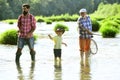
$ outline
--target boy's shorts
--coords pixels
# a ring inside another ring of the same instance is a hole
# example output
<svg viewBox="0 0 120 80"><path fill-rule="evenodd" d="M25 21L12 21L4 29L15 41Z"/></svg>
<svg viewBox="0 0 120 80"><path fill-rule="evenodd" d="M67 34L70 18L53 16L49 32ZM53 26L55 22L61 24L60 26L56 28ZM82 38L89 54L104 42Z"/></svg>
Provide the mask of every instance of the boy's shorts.
<svg viewBox="0 0 120 80"><path fill-rule="evenodd" d="M18 47L19 48L21 48L22 49L26 43L29 47L29 49L33 49L34 47L34 38L33 37L29 38L22 38L18 37L18 43L17 41Z"/></svg>
<svg viewBox="0 0 120 80"><path fill-rule="evenodd" d="M54 57L56 58L57 57L61 58L61 49L54 49Z"/></svg>

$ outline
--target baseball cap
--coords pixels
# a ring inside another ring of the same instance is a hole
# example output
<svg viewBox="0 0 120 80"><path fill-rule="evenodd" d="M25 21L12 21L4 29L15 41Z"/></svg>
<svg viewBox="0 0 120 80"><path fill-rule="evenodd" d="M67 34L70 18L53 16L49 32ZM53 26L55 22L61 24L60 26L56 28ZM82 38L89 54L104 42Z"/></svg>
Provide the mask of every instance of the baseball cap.
<svg viewBox="0 0 120 80"><path fill-rule="evenodd" d="M61 28L57 28L55 31L60 32L65 30Z"/></svg>
<svg viewBox="0 0 120 80"><path fill-rule="evenodd" d="M79 13L83 12L87 12L88 11L84 8L83 8L81 9L80 9Z"/></svg>
<svg viewBox="0 0 120 80"><path fill-rule="evenodd" d="M62 28L58 28L54 31L56 32L60 32L64 33L65 31L66 30Z"/></svg>

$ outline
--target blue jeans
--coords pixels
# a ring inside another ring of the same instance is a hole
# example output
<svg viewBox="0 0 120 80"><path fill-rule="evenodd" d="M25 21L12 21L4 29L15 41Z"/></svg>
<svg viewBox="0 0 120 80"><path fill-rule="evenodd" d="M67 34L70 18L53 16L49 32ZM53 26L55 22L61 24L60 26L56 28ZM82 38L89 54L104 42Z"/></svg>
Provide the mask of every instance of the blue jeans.
<svg viewBox="0 0 120 80"><path fill-rule="evenodd" d="M18 43L17 41L18 47L18 48L22 49L26 43L29 47L29 49L33 49L34 47L34 38L33 37L29 38L24 38L18 37Z"/></svg>

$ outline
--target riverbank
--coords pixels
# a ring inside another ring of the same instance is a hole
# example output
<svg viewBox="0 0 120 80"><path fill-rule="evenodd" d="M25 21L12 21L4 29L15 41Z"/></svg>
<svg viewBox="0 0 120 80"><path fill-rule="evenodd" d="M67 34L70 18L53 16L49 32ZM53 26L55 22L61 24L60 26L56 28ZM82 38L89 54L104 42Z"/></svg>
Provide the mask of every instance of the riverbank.
<svg viewBox="0 0 120 80"><path fill-rule="evenodd" d="M42 34L46 37L40 38L36 41L35 47L36 53L36 60L35 64L32 64L31 61L29 53L29 50L27 46L24 47L20 62L20 68L17 66L16 65L14 60L15 58L15 54L17 47L16 45L0 45L0 66L0 76L1 80L46 80L91 80L118 80L120 79L119 75L120 71L119 67L120 65L120 57L119 53L120 47L120 35L119 35L115 38L103 38L100 36L94 35L93 39L97 42L98 46L98 52L96 55L92 55L89 60L89 66L85 67L81 66L80 63L79 47L78 42L78 35L76 29L76 24L74 23L66 23L66 25L70 25L70 31L66 32L63 36L63 39L68 45L66 48L63 44L62 49L62 57L61 68L56 68L54 67L53 48L53 43L47 36L47 34L51 34L54 35L54 32L52 31L54 23L51 25L46 25L45 27L45 23L41 23L43 24L36 24L39 26L35 33ZM5 28L6 26L4 25L3 27ZM2 31L2 27L0 30Z"/></svg>

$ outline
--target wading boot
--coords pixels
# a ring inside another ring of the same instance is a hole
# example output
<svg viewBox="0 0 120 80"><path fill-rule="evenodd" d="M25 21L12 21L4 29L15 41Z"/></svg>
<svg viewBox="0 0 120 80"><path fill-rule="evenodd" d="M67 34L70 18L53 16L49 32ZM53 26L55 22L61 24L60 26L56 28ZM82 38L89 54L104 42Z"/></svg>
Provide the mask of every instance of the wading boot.
<svg viewBox="0 0 120 80"><path fill-rule="evenodd" d="M16 58L15 59L16 63L19 63L20 55L21 57L21 52L17 52L16 54Z"/></svg>
<svg viewBox="0 0 120 80"><path fill-rule="evenodd" d="M35 60L35 53L36 55L35 51L30 51L31 59L34 63Z"/></svg>

